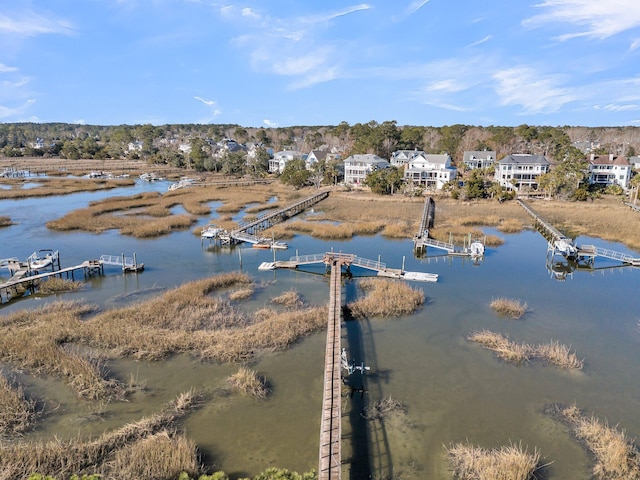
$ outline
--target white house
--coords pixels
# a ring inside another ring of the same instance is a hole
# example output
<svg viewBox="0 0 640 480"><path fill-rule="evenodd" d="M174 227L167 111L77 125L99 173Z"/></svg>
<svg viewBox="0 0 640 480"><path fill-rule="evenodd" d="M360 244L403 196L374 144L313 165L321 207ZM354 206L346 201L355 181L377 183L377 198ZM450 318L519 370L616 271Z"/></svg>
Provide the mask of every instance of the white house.
<svg viewBox="0 0 640 480"><path fill-rule="evenodd" d="M630 156L628 160L632 167L632 168L637 170L640 169L640 156Z"/></svg>
<svg viewBox="0 0 640 480"><path fill-rule="evenodd" d="M282 173L287 163L292 160L302 158L302 154L300 152L291 150L284 150L275 153L269 161L269 172L274 173Z"/></svg>
<svg viewBox="0 0 640 480"><path fill-rule="evenodd" d="M538 189L538 177L543 174L549 171L549 163L546 157L538 155L522 154L511 154L498 161L496 167L494 177L497 182L502 186L508 189L513 189L517 191L523 187L527 187L533 190Z"/></svg>
<svg viewBox="0 0 640 480"><path fill-rule="evenodd" d="M340 158L340 154L330 152L326 150L312 150L307 156L305 160L305 165L307 170L311 170L315 164L323 160L328 161Z"/></svg>
<svg viewBox="0 0 640 480"><path fill-rule="evenodd" d="M463 162L469 169L484 168L488 167L494 164L496 157L496 151L465 151L463 154Z"/></svg>
<svg viewBox="0 0 640 480"><path fill-rule="evenodd" d="M445 184L456 178L457 174L457 169L451 165L451 157L447 154L425 154L423 152L411 158L404 172L404 179L425 187L438 190L442 189Z"/></svg>
<svg viewBox="0 0 640 480"><path fill-rule="evenodd" d="M407 164L415 157L419 155L425 155L425 152L420 150L414 149L416 150L398 150L393 152L390 160L390 164L399 168Z"/></svg>
<svg viewBox="0 0 640 480"><path fill-rule="evenodd" d="M591 154L589 161L589 183L592 184L605 186L610 185L618 185L624 189L628 189L632 167L628 160L623 156L617 156L613 154L605 155L599 155Z"/></svg>
<svg viewBox="0 0 640 480"><path fill-rule="evenodd" d="M388 168L390 165L389 161L374 154L355 154L346 158L344 162L344 180L345 184L362 185L368 174L381 168Z"/></svg>
<svg viewBox="0 0 640 480"><path fill-rule="evenodd" d="M127 151L130 152L138 151L142 151L143 147L143 142L141 141L135 141L133 142L129 142L127 147Z"/></svg>

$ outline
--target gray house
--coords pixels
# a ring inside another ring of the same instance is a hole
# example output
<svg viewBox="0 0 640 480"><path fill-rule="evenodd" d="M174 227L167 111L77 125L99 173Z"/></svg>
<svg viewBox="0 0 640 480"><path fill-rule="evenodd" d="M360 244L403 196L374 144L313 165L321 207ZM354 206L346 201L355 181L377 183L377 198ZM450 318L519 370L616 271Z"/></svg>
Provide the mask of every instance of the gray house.
<svg viewBox="0 0 640 480"><path fill-rule="evenodd" d="M550 163L545 156L525 154L511 154L498 161L496 166L494 178L501 186L518 191L524 187L533 190L537 190L538 186L538 177L548 172Z"/></svg>
<svg viewBox="0 0 640 480"><path fill-rule="evenodd" d="M465 151L463 154L463 162L469 169L484 168L488 167L494 164L496 157L496 151Z"/></svg>

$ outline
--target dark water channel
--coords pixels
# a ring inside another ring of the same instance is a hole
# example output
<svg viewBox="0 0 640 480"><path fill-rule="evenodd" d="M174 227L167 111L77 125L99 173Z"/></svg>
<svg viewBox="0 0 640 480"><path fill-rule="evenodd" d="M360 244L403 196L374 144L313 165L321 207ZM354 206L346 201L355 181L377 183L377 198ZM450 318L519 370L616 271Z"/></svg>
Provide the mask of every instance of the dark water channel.
<svg viewBox="0 0 640 480"><path fill-rule="evenodd" d="M632 438L640 438L640 388L637 375L640 364L639 299L640 269L615 268L615 263L598 258L595 271L575 271L558 280L545 264L546 241L534 230L508 236L488 230L505 238L504 246L489 249L479 266L455 257L414 258L411 240L388 240L381 237L358 237L346 242L327 242L300 235L289 241L289 250L275 253L278 260L294 255L341 251L384 262L389 266L439 274L438 283L414 283L425 291L426 305L414 315L393 319L347 320L343 329L343 344L356 361L372 368L365 375L353 374L343 398L343 456L350 478L452 478L445 461L443 446L462 441L488 448L519 442L541 453L547 479L589 479L591 459L566 428L544 414L544 405L557 402L572 403L624 430ZM264 355L252 366L269 380L274 394L266 401L224 395L220 387L236 366L202 363L183 355L158 363L118 360L108 366L122 380L133 378L146 387L127 402L102 405L80 401L58 380L20 376L29 394L45 402L51 411L28 438L58 436L95 435L159 410L166 402L194 386L208 392L210 401L187 418L183 425L205 454L206 461L235 477L253 475L272 465L305 472L317 466L325 333L310 336L286 352ZM149 298L184 282L226 271L243 269L264 286L244 306L259 309L280 293L295 288L308 303L323 304L328 300L328 280L323 270L259 272L259 264L274 259L274 252L243 247L219 249L187 231L152 240L138 240L110 232L99 235L48 231L44 223L93 200L115 195L131 195L145 189L166 190L167 184L140 183L131 188L108 192L81 193L63 197L0 202L0 216L8 214L17 225L0 229L0 258L25 258L35 250L46 248L59 250L63 267L108 254L134 254L146 265L143 273L123 275L116 267L106 268L106 276L91 278L82 291L64 295L63 299L80 299L110 308ZM586 362L583 372L568 372L535 364L514 367L498 360L492 353L466 341L466 335L483 328L503 333L515 341L536 344L555 340L570 346ZM361 413L374 402L390 397L404 403L407 413L379 422L366 421ZM496 296L525 300L531 311L518 321L497 317L487 305ZM1 306L0 314L39 306L56 298L29 298ZM353 279L344 279L343 295L348 302L360 296L357 270ZM638 256L621 245L580 237L577 243L598 245ZM216 218L201 218L200 226Z"/></svg>

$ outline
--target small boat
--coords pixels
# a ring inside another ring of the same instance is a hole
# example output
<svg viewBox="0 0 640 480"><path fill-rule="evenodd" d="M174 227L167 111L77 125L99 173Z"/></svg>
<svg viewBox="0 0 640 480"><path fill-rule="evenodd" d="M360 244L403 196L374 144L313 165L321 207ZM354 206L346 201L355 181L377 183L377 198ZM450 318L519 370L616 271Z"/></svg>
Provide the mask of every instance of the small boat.
<svg viewBox="0 0 640 480"><path fill-rule="evenodd" d="M274 249L280 249L284 250L288 248L288 244L284 242L280 241L273 241L271 244L271 248Z"/></svg>
<svg viewBox="0 0 640 480"><path fill-rule="evenodd" d="M257 249L267 249L271 248L271 246L270 242L259 241L259 242L253 244L252 247L252 248Z"/></svg>
<svg viewBox="0 0 640 480"><path fill-rule="evenodd" d="M33 253L27 258L27 262L31 270L39 270L47 267L58 257L58 253L50 249L42 249L38 251Z"/></svg>
<svg viewBox="0 0 640 480"><path fill-rule="evenodd" d="M224 233L224 229L219 227L214 224L208 224L201 232L201 237L204 238L208 238L210 239L218 237L223 231Z"/></svg>
<svg viewBox="0 0 640 480"><path fill-rule="evenodd" d="M469 246L469 252L470 256L475 257L480 257L484 256L485 249L484 244L480 241L473 241Z"/></svg>
<svg viewBox="0 0 640 480"><path fill-rule="evenodd" d="M149 182L153 182L163 180L163 178L159 176L155 173L151 172L152 173L144 173L139 176L141 180Z"/></svg>
<svg viewBox="0 0 640 480"><path fill-rule="evenodd" d="M169 191L171 191L191 186L195 183L195 179L185 177L175 183L172 183L168 188Z"/></svg>

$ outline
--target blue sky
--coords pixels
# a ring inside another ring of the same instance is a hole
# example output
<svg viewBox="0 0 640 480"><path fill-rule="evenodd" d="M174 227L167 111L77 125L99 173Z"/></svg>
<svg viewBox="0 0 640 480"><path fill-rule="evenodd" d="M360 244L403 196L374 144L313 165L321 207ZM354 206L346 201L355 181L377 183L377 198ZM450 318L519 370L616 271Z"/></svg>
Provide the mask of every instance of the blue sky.
<svg viewBox="0 0 640 480"><path fill-rule="evenodd" d="M376 0L365 3L338 1L251 0L227 3L205 0L0 0L0 122L59 122L97 124L236 123L246 127L350 124L394 120L400 125L442 126L459 123L468 125L640 126L640 0Z"/></svg>

